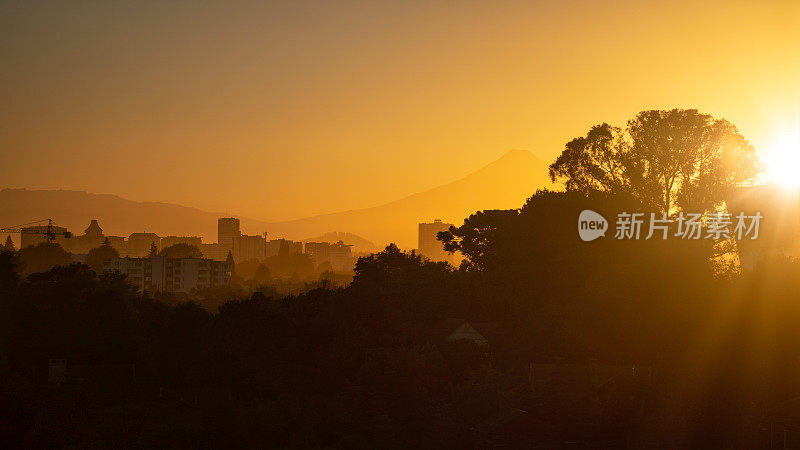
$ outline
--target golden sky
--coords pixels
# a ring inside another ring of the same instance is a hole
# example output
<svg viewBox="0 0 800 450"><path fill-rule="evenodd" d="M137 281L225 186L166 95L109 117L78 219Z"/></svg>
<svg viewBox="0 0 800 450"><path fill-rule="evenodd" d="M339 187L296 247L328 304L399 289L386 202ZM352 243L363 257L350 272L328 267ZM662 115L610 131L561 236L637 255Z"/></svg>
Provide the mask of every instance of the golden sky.
<svg viewBox="0 0 800 450"><path fill-rule="evenodd" d="M550 162L568 141L602 120L620 125L642 109L692 107L731 120L761 151L800 119L800 2L682 2L343 1L295 2L11 1L0 5L0 187L58 188L117 194L135 200L166 201L269 220L284 219L375 205L456 179L513 149L528 149Z"/></svg>

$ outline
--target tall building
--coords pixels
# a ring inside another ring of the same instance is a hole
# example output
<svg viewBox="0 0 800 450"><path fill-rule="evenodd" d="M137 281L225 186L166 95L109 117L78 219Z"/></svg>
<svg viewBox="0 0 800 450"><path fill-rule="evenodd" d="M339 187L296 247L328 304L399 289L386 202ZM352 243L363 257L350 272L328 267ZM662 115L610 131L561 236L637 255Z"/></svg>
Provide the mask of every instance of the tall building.
<svg viewBox="0 0 800 450"><path fill-rule="evenodd" d="M231 217L226 218L218 218L218 239L217 243L222 245L229 250L233 250L234 238L241 236L240 223L239 219Z"/></svg>
<svg viewBox="0 0 800 450"><path fill-rule="evenodd" d="M104 261L103 266L104 270L116 270L126 275L128 281L136 286L139 290L192 293L197 289L228 285L230 279L231 269L225 261L214 261L209 259L189 258L168 258L161 256L143 258L125 258L111 259Z"/></svg>
<svg viewBox="0 0 800 450"><path fill-rule="evenodd" d="M445 251L443 247L443 243L437 239L437 234L443 231L447 231L453 224L441 222L441 219L435 219L433 223L419 223L418 230L418 247L420 254L434 261L442 261L453 262L452 255Z"/></svg>

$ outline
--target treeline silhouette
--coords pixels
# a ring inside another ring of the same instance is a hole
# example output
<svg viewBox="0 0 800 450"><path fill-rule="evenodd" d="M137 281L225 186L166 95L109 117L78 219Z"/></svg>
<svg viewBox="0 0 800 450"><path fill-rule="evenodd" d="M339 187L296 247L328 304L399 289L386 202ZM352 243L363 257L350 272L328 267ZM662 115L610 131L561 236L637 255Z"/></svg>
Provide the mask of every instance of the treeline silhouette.
<svg viewBox="0 0 800 450"><path fill-rule="evenodd" d="M764 260L744 272L720 261L719 249L707 240L614 240L611 236L588 243L577 239L576 213L589 208L611 218L619 211L644 210L636 197L598 193L540 191L518 210L480 211L442 237L450 248L458 248L468 258L458 270L391 246L357 262L353 282L345 288L319 288L300 295L282 297L264 291L226 302L214 313L192 302L168 302L134 291L119 273L100 273L80 264L61 265L22 278L14 265L18 256L6 251L0 257L0 441L11 447L316 447L363 448L405 447L668 448L768 448L795 435L800 358L800 263L785 259ZM489 343L447 337L466 322Z"/></svg>

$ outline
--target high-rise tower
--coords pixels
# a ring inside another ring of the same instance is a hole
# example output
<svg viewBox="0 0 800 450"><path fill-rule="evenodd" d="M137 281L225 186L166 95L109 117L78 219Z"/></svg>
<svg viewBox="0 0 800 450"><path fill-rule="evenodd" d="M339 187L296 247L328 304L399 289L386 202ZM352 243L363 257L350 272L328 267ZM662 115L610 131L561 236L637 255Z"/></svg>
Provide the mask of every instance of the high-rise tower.
<svg viewBox="0 0 800 450"><path fill-rule="evenodd" d="M224 246L229 250L233 250L233 243L234 239L241 236L240 223L239 219L231 217L226 218L218 218L218 243Z"/></svg>

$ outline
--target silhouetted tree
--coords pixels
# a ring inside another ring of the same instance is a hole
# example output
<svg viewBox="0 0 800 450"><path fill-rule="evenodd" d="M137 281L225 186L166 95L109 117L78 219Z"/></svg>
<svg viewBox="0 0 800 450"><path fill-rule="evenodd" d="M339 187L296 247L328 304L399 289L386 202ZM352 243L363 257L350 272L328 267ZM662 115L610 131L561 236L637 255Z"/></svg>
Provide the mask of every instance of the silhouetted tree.
<svg viewBox="0 0 800 450"><path fill-rule="evenodd" d="M257 283L261 284L269 282L271 278L270 272L268 267L263 264L259 264L255 271L252 279Z"/></svg>
<svg viewBox="0 0 800 450"><path fill-rule="evenodd" d="M244 279L252 279L254 276L258 266L262 264L261 260L255 259L249 259L251 260L241 261L235 266L236 274Z"/></svg>
<svg viewBox="0 0 800 450"><path fill-rule="evenodd" d="M106 238L101 246L90 250L87 254L85 262L95 273L100 274L103 272L103 264L105 260L118 258L120 257L119 253L115 248L111 246L108 238Z"/></svg>
<svg viewBox="0 0 800 450"><path fill-rule="evenodd" d="M148 253L148 257L154 257L158 255L158 250L156 245L155 242L151 242L151 245Z"/></svg>
<svg viewBox="0 0 800 450"><path fill-rule="evenodd" d="M474 270L484 270L491 266L498 258L503 256L499 254L498 241L501 234L519 214L519 210L486 210L476 212L465 219L463 224L458 227L453 226L450 230L438 233L437 238L443 242L444 249L449 252L459 252L466 257L462 264L464 268Z"/></svg>
<svg viewBox="0 0 800 450"><path fill-rule="evenodd" d="M0 253L0 292L13 287L16 286L19 281L19 276L17 272L17 268L15 258L15 253L7 250L2 250Z"/></svg>
<svg viewBox="0 0 800 450"><path fill-rule="evenodd" d="M66 265L72 262L70 254L66 251L57 243L41 243L35 246L29 246L19 250L16 254L16 262L21 276L25 277L33 273L42 272L46 271L57 265Z"/></svg>
<svg viewBox="0 0 800 450"><path fill-rule="evenodd" d="M568 142L562 153L550 167L549 173L552 180L564 180L567 190L584 192L598 190L615 194L624 193L635 196L645 205L655 211L673 212L675 208L693 212L701 212L712 210L725 200L735 186L750 181L757 175L759 166L754 149L730 122L693 110L674 109L643 111L629 121L624 130L605 123L592 127L585 137L579 137Z"/></svg>
<svg viewBox="0 0 800 450"><path fill-rule="evenodd" d="M203 258L202 253L198 247L184 243L178 243L160 250L159 256L164 256L168 258Z"/></svg>
<svg viewBox="0 0 800 450"><path fill-rule="evenodd" d="M357 284L368 282L382 284L387 283L397 283L402 282L403 275L417 270L427 264L426 260L420 255L413 252L405 252L399 249L396 244L392 243L381 252L364 257L359 257L354 268L354 283Z"/></svg>
<svg viewBox="0 0 800 450"><path fill-rule="evenodd" d="M3 248L7 251L12 252L14 252L16 249L10 235L8 235Z"/></svg>
<svg viewBox="0 0 800 450"><path fill-rule="evenodd" d="M235 261L232 255L232 253L229 249L226 259L226 262L231 273L235 273Z"/></svg>
<svg viewBox="0 0 800 450"><path fill-rule="evenodd" d="M583 243L576 235L575 217L587 207L611 219L613 212L643 207L637 199L623 194L537 191L519 210L477 212L443 239L467 255L469 270L457 270L392 246L357 261L354 283L342 288L318 287L282 298L271 288L248 294L234 286L218 286L197 292L201 307L174 293L141 294L118 272L95 273L82 263L59 266L17 282L10 253L0 253L0 440L9 448L99 447L221 448L454 448L493 447L495 436L513 448L562 448L567 440L595 448L732 448L746 435L763 436L773 407L797 396L800 302L800 262L784 259L755 262L754 269L720 280L709 271L706 241L619 241L609 237ZM489 342L480 344L451 335L456 323L468 323ZM47 382L49 359L66 358L66 376L60 384ZM10 289L1 290L3 279L10 279ZM262 265L251 263L254 276ZM287 254L270 260L287 262Z"/></svg>

